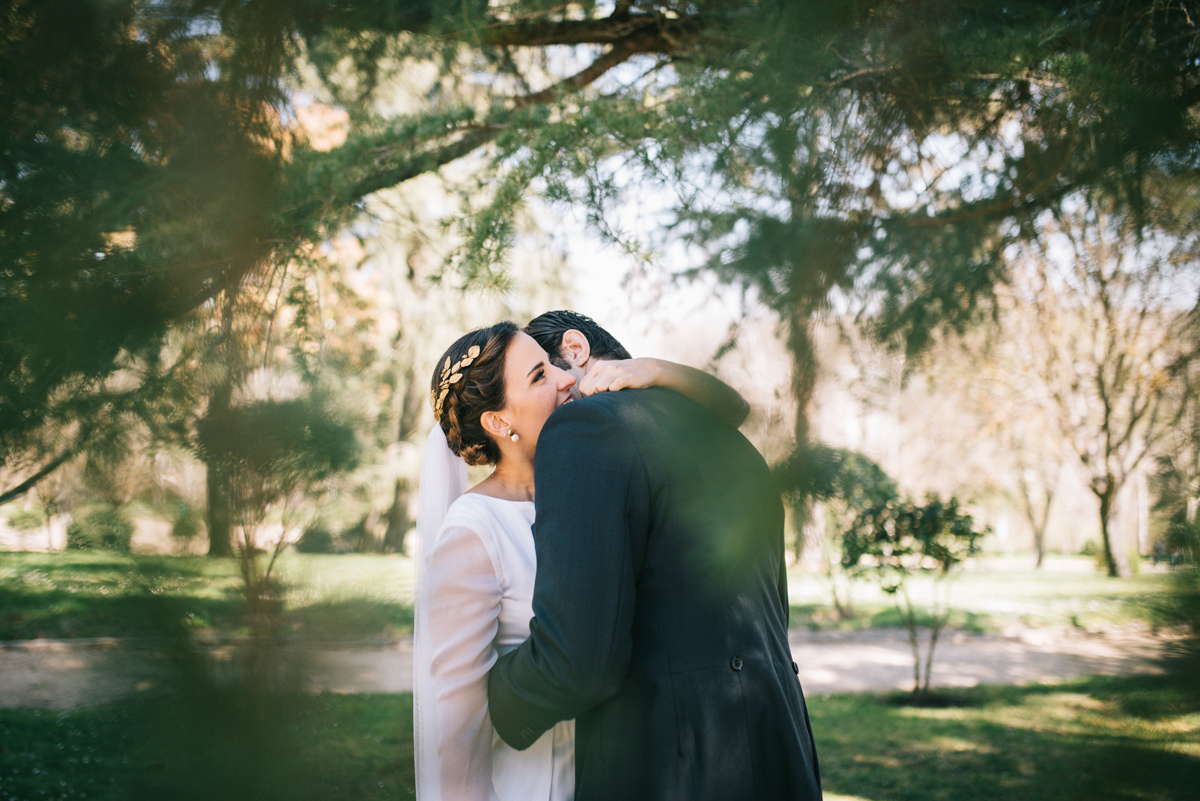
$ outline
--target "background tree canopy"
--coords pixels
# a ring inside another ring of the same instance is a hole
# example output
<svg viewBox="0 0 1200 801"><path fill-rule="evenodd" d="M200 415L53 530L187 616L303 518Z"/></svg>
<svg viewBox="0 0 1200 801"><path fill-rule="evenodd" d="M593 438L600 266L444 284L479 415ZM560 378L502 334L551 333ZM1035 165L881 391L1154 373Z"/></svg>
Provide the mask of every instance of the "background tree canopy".
<svg viewBox="0 0 1200 801"><path fill-rule="evenodd" d="M482 161L478 197L447 221L459 243L445 274L476 285L500 282L522 199L537 194L555 202L585 204L598 231L621 240L608 212L628 193L658 191L673 200L668 234L693 245L691 266L754 292L787 320L800 408L813 390L811 321L838 294L884 337L918 350L939 325L967 323L1005 278L1004 249L1079 193L1101 193L1146 226L1185 231L1194 209L1200 91L1200 6L1187 1L1021 0L999 5L968 0L603 2L445 0L297 2L287 0L99 1L4 0L0 8L0 448L7 470L21 454L35 453L26 471L32 481L87 442L107 415L146 412L147 389L158 397L189 368L189 352L165 360L163 344L174 327L221 308L220 298L277 269L355 219L366 197L475 153ZM348 137L336 147L316 147L295 125L300 84L322 102L349 112ZM389 77L432 66L437 72L420 104L396 104L376 91ZM43 434L49 421L70 422L48 445Z"/></svg>

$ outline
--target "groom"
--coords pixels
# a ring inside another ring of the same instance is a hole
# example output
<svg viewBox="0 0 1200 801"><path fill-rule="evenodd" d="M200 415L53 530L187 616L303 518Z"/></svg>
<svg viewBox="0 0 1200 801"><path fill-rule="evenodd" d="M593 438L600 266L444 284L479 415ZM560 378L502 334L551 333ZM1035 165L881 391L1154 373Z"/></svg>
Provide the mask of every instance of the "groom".
<svg viewBox="0 0 1200 801"><path fill-rule="evenodd" d="M537 572L530 639L499 659L489 675L489 710L495 730L513 747L524 750L557 721L576 718L576 798L580 801L731 801L735 799L821 799L819 775L807 712L787 640L788 600L783 560L783 511L766 464L751 444L733 427L695 403L669 390L655 388L599 393L562 406L549 419L539 437L535 463ZM581 377L596 359L628 356L618 342L588 318L572 312L552 312L535 319L526 329L559 365Z"/></svg>

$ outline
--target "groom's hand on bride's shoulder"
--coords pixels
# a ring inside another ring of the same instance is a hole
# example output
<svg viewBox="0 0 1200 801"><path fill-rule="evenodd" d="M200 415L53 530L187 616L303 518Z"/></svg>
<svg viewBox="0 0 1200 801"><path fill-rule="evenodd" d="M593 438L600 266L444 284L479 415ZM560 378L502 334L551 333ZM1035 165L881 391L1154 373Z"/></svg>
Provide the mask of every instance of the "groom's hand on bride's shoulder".
<svg viewBox="0 0 1200 801"><path fill-rule="evenodd" d="M645 357L622 360L601 360L593 363L579 385L579 392L585 397L599 392L614 391L629 388L642 388L659 385L661 381L661 367L659 360Z"/></svg>

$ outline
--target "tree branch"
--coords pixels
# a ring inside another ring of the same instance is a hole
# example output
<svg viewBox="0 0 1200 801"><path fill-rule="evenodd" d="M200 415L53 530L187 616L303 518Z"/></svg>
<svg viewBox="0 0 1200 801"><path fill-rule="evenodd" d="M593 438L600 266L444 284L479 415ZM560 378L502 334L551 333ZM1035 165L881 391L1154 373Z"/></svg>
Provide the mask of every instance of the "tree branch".
<svg viewBox="0 0 1200 801"><path fill-rule="evenodd" d="M614 45L633 36L646 36L655 42L655 49L661 52L670 52L676 49L681 39L694 39L704 25L698 15L681 16L673 19L658 15L613 13L610 17L584 20L542 20L501 23L476 29L478 43L485 46L540 47L550 45L607 44Z"/></svg>
<svg viewBox="0 0 1200 801"><path fill-rule="evenodd" d="M452 143L427 151L391 168L376 173L355 184L343 199L351 203L375 192L404 182L424 173L431 172L466 155L491 141L506 128L501 124L489 124L471 131ZM643 27L619 41L610 49L581 71L537 92L512 98L509 102L511 111L552 102L563 94L581 89L593 83L608 71L639 53L661 52L666 43L660 31ZM670 47L678 45L677 39Z"/></svg>
<svg viewBox="0 0 1200 801"><path fill-rule="evenodd" d="M908 227L934 227L963 222L1008 219L1023 207L1034 207L1065 196L1087 182L1086 178L1068 181L1050 191L1054 185L1062 176L1074 153L1073 143L1058 168L1051 171L1047 177L1030 189L1018 191L1001 198L992 198L930 216L910 216L892 219Z"/></svg>
<svg viewBox="0 0 1200 801"><path fill-rule="evenodd" d="M78 445L73 445L62 452L29 478L16 486L0 494L0 505L19 497L29 490L76 454L78 450Z"/></svg>

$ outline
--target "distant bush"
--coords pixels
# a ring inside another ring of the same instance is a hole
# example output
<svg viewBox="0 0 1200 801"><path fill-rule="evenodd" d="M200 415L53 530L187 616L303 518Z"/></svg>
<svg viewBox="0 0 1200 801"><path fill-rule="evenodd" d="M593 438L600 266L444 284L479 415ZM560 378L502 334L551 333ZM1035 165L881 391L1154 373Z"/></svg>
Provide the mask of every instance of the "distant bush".
<svg viewBox="0 0 1200 801"><path fill-rule="evenodd" d="M8 526L19 531L29 531L41 528L45 525L46 520L43 514L37 511L31 510L20 510L10 515L7 520Z"/></svg>
<svg viewBox="0 0 1200 801"><path fill-rule="evenodd" d="M1166 533L1165 540L1167 557L1171 566L1178 566L1187 564L1194 565L1200 564L1200 520L1189 523L1183 519L1173 521Z"/></svg>
<svg viewBox="0 0 1200 801"><path fill-rule="evenodd" d="M327 554L340 553L344 551L338 539L325 525L318 523L306 528L295 545L295 550L301 553L318 554Z"/></svg>
<svg viewBox="0 0 1200 801"><path fill-rule="evenodd" d="M1088 539L1079 550L1080 555L1088 557L1092 560L1098 571L1107 572L1108 560L1103 546L1100 540L1094 539ZM1135 543L1128 549L1126 555L1126 560L1132 575L1137 575L1140 569L1141 555Z"/></svg>
<svg viewBox="0 0 1200 801"><path fill-rule="evenodd" d="M103 507L91 511L71 521L67 529L67 546L71 549L115 551L121 553L129 553L134 526L117 508Z"/></svg>
<svg viewBox="0 0 1200 801"><path fill-rule="evenodd" d="M172 538L189 542L197 536L203 528L199 515L188 506L181 503L171 531Z"/></svg>

